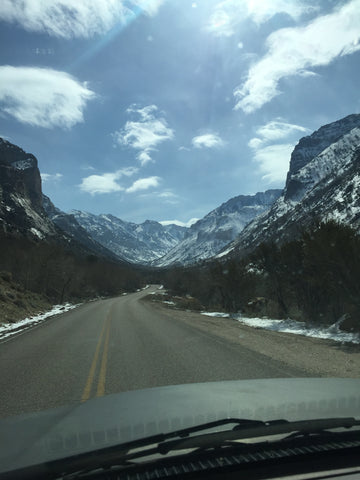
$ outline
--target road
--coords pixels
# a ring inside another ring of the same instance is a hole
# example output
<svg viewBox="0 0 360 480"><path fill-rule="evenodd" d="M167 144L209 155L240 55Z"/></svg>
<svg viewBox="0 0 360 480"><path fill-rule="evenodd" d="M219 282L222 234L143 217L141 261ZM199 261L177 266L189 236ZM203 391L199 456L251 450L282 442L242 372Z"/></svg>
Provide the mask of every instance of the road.
<svg viewBox="0 0 360 480"><path fill-rule="evenodd" d="M77 403L98 396L124 391L164 385L198 382L272 377L305 376L307 373L210 333L183 322L174 316L170 310L159 310L142 298L158 288L154 286L143 291L116 298L87 303L73 310L45 321L40 325L1 343L0 348L0 417Z"/></svg>

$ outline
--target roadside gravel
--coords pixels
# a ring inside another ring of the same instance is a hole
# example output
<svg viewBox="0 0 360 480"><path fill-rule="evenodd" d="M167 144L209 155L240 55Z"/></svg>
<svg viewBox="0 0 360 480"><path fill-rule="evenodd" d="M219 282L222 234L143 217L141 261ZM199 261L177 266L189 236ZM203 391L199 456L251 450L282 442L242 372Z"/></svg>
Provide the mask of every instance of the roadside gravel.
<svg viewBox="0 0 360 480"><path fill-rule="evenodd" d="M243 325L239 321L229 318L208 317L195 312L180 310L158 302L151 302L153 306L167 316L171 313L171 317L175 319L234 343L245 347L275 360L283 362L292 367L307 371L311 375L315 377L339 377L360 378L360 345L350 344L343 344L334 341L314 338L287 333L275 332ZM147 297L147 301L151 301L151 298Z"/></svg>

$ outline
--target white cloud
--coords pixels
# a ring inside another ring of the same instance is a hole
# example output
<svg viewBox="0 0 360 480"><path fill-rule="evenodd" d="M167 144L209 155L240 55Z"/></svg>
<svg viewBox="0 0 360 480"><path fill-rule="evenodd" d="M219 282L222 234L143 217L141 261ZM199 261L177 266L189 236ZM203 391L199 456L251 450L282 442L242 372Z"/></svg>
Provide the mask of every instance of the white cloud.
<svg viewBox="0 0 360 480"><path fill-rule="evenodd" d="M167 140L171 140L174 136L173 130L167 126L167 122L158 112L158 108L154 105L150 105L143 108L138 108L134 105L126 109L128 113L140 118L134 121L127 121L123 129L112 134L117 144L127 146L140 151L137 157L142 166L152 161L151 152L155 151L157 146L161 143Z"/></svg>
<svg viewBox="0 0 360 480"><path fill-rule="evenodd" d="M167 225L171 225L173 224L184 227L189 227L195 223L200 219L198 218L193 218L186 222L184 222L177 220L160 221L159 223L165 226Z"/></svg>
<svg viewBox="0 0 360 480"><path fill-rule="evenodd" d="M146 190L152 187L156 187L159 185L161 178L153 175L152 177L150 177L139 179L134 182L131 187L127 188L126 191L128 193L133 193L139 191Z"/></svg>
<svg viewBox="0 0 360 480"><path fill-rule="evenodd" d="M63 175L59 173L53 174L41 173L41 178L43 182L56 181L60 181L63 176Z"/></svg>
<svg viewBox="0 0 360 480"><path fill-rule="evenodd" d="M151 157L147 151L141 151L137 156L137 157L140 162L141 166L143 166L147 164L148 163L153 161Z"/></svg>
<svg viewBox="0 0 360 480"><path fill-rule="evenodd" d="M99 194L111 193L125 190L118 182L123 176L127 177L131 176L136 173L137 173L138 169L131 167L126 167L128 168L121 169L113 173L105 173L101 175L93 175L83 178L82 182L79 186L82 191L88 193L92 195Z"/></svg>
<svg viewBox="0 0 360 480"><path fill-rule="evenodd" d="M273 120L262 126L257 128L256 133L260 138L254 138L248 143L252 148L256 148L263 144L267 142L271 142L286 138L294 134L296 135L309 133L311 131L304 127L294 124L292 124L278 120Z"/></svg>
<svg viewBox="0 0 360 480"><path fill-rule="evenodd" d="M223 146L224 143L222 139L216 134L207 133L199 136L194 137L192 140L192 145L196 148L214 148Z"/></svg>
<svg viewBox="0 0 360 480"><path fill-rule="evenodd" d="M93 166L89 165L82 165L81 168L82 170L89 171L93 171L96 169Z"/></svg>
<svg viewBox="0 0 360 480"><path fill-rule="evenodd" d="M126 24L138 15L139 10L148 15L154 15L164 0L103 0L99 1L89 0L15 0L0 0L0 19L9 22L18 24L28 31L42 32L56 37L67 38L82 37L87 38L97 34L105 34L118 23Z"/></svg>
<svg viewBox="0 0 360 480"><path fill-rule="evenodd" d="M88 88L86 83L81 83L73 77L67 73L50 69L25 67L0 66L0 110L21 122L35 126L50 128L58 126L64 128L69 128L78 123L83 121L83 111L88 101L94 98L95 94Z"/></svg>
<svg viewBox="0 0 360 480"><path fill-rule="evenodd" d="M179 202L178 197L179 196L170 190L164 190L166 191L159 192L155 192L156 197L161 199L161 201L167 204L174 205L178 204Z"/></svg>
<svg viewBox="0 0 360 480"><path fill-rule="evenodd" d="M254 159L259 165L259 171L264 174L262 178L269 181L269 183L276 183L285 181L289 165L290 156L294 146L293 144L276 144L264 147L254 152Z"/></svg>
<svg viewBox="0 0 360 480"><path fill-rule="evenodd" d="M158 196L159 198L163 198L168 199L177 198L177 195L170 191L165 191L158 194Z"/></svg>
<svg viewBox="0 0 360 480"><path fill-rule="evenodd" d="M91 195L107 193L110 193L123 190L123 188L117 183L118 177L116 173L106 173L102 175L92 175L83 179L80 185L80 189L85 192L90 193Z"/></svg>
<svg viewBox="0 0 360 480"><path fill-rule="evenodd" d="M223 0L216 5L207 25L206 29L217 36L223 36L228 37L233 35L239 30L239 26L250 19L257 24L261 24L267 21L272 17L279 13L284 13L296 20L301 17L304 13L315 10L315 7L298 0Z"/></svg>
<svg viewBox="0 0 360 480"><path fill-rule="evenodd" d="M307 70L312 67L328 65L338 57L352 54L360 49L360 0L352 0L330 14L319 17L304 27L281 29L271 34L266 41L267 53L261 59L250 67L246 81L235 90L234 95L237 101L235 108L241 109L248 114L260 108L280 93L278 86L280 79L294 75L307 76L313 74Z"/></svg>
<svg viewBox="0 0 360 480"><path fill-rule="evenodd" d="M257 149L260 148L263 143L263 140L257 137L254 137L249 141L248 146L253 149Z"/></svg>
<svg viewBox="0 0 360 480"><path fill-rule="evenodd" d="M256 129L256 136L249 141L248 145L253 151L253 159L259 166L259 171L263 174L263 178L270 183L276 183L283 182L286 178L291 154L293 150L295 142L301 134L309 133L309 129L295 124L291 124L278 119L276 119ZM287 143L278 143L286 139ZM288 141L294 138L294 144Z"/></svg>

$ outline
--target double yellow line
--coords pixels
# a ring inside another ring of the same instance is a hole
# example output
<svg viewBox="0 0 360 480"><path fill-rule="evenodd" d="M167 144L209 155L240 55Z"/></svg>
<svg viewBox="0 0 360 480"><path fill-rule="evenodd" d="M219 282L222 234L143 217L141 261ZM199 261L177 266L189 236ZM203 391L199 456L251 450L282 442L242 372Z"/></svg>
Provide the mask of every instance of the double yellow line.
<svg viewBox="0 0 360 480"><path fill-rule="evenodd" d="M81 401L84 402L90 398L92 387L94 380L99 357L103 338L105 338L104 343L101 361L97 387L96 396L97 397L103 396L105 393L105 386L106 372L108 353L109 340L110 332L110 324L111 320L109 314L104 324L96 348L92 363L90 369L86 384L82 396Z"/></svg>

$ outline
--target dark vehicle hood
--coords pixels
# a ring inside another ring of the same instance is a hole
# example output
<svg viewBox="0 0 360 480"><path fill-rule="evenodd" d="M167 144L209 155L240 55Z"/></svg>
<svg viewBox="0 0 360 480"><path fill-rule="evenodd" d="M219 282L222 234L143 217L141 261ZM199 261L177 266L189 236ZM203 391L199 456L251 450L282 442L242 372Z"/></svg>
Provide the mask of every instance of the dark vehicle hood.
<svg viewBox="0 0 360 480"><path fill-rule="evenodd" d="M122 443L160 433L165 433L210 421L230 417L269 420L279 419L296 420L345 416L360 418L360 379L309 379L273 379L232 381L171 386L126 392L92 399L84 403L40 412L7 418L0 421L0 473L14 469L42 463L115 444Z"/></svg>

